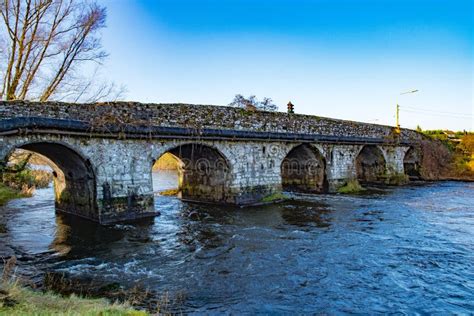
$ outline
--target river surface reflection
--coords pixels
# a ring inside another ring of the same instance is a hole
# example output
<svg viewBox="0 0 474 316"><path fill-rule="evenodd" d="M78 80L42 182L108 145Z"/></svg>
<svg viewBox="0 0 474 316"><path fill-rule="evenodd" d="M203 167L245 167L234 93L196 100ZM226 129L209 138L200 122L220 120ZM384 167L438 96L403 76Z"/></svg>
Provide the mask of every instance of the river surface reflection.
<svg viewBox="0 0 474 316"><path fill-rule="evenodd" d="M138 224L103 227L90 222L54 214L53 189L38 190L33 198L17 200L0 209L0 256L15 254L19 257L20 268L33 279L39 277L43 271L64 271L73 275L129 285L140 284L160 292L185 293L184 312L230 313L312 313L316 312L337 313L397 312L424 313L474 313L474 183L445 182L387 189L361 196L321 195L295 195L294 200L277 205L241 209L184 203L173 197L157 197L155 206L162 214L153 220ZM155 176L156 188L168 189L174 186L176 175L171 172L161 172L159 177Z"/></svg>

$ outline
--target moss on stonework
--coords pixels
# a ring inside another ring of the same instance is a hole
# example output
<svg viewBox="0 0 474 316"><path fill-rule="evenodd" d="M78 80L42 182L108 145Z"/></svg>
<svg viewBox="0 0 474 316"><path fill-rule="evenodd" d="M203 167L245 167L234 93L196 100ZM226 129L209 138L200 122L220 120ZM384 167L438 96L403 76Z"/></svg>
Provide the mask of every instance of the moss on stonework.
<svg viewBox="0 0 474 316"><path fill-rule="evenodd" d="M65 190L61 193L61 194L58 201L60 203L67 203L71 201L71 196L70 192L69 192Z"/></svg>
<svg viewBox="0 0 474 316"><path fill-rule="evenodd" d="M354 180L350 180L343 186L338 188L337 192L343 194L353 194L362 192L366 190L367 189L363 188L357 180L353 179Z"/></svg>
<svg viewBox="0 0 474 316"><path fill-rule="evenodd" d="M279 192L267 196L262 199L261 202L266 203L274 202L279 201L285 200L289 198L284 194L280 192Z"/></svg>
<svg viewBox="0 0 474 316"><path fill-rule="evenodd" d="M401 185L405 184L409 182L409 177L405 174L396 174L392 175L388 175L386 178L385 183L388 185Z"/></svg>

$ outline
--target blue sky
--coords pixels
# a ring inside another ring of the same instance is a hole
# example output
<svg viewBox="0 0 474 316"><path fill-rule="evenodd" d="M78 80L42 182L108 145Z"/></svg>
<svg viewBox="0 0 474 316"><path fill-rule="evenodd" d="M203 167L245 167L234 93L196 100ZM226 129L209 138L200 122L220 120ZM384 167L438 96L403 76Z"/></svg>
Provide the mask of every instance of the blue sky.
<svg viewBox="0 0 474 316"><path fill-rule="evenodd" d="M473 95L474 51L473 0L263 0L101 0L108 10L107 28L103 31L103 45L110 54L103 73L110 79L127 87L126 99L145 102L178 102L223 105L228 104L236 93L272 98L281 110L286 110L286 103L291 100L295 105L296 112L301 113L393 125L397 97L401 107L401 125L414 129L418 124L425 129L441 128L474 130L474 99ZM399 92L419 88L418 93L399 96Z"/></svg>

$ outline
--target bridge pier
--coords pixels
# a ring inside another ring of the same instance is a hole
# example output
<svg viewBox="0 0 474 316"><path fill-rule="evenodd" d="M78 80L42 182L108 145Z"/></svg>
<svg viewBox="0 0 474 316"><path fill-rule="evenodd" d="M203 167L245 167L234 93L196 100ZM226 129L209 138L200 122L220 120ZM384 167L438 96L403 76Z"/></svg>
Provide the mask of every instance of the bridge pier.
<svg viewBox="0 0 474 316"><path fill-rule="evenodd" d="M154 207L154 198L151 171L152 165L152 159L150 151L150 145L144 141L124 140L107 139L100 142L104 149L98 151L94 140L90 140L88 144L91 150L89 154L93 156L97 172L97 202L99 210L101 223L111 223L138 219L152 217L158 214Z"/></svg>
<svg viewBox="0 0 474 316"><path fill-rule="evenodd" d="M330 154L330 159L328 163L327 175L329 188L329 192L337 192L338 188L344 185L350 180L357 179L356 165L355 162L358 155L362 147L361 145L334 145L329 148Z"/></svg>
<svg viewBox="0 0 474 316"><path fill-rule="evenodd" d="M230 189L235 198L233 204L242 205L247 205L262 202L264 199L282 191L280 171L281 163L288 149L288 145L278 142L272 144L267 142L244 143L232 142L225 152L229 160L232 167L232 181L230 184Z"/></svg>
<svg viewBox="0 0 474 316"><path fill-rule="evenodd" d="M330 160L328 160L328 171L327 169L329 188L329 192L337 192L337 189L348 181L353 179L357 179L361 182L366 183L375 183L398 184L403 183L406 179L404 167L404 158L409 147L403 146L386 146L364 145L333 145L330 149Z"/></svg>
<svg viewBox="0 0 474 316"><path fill-rule="evenodd" d="M152 184L149 164L148 145L143 142L139 142L111 139L97 139L52 135L30 135L11 138L0 138L2 142L0 159L5 165L10 154L16 149L24 149L45 156L53 163L56 211L72 214L105 224L154 216L158 213L154 209Z"/></svg>
<svg viewBox="0 0 474 316"><path fill-rule="evenodd" d="M207 142L203 142L179 145L168 151L181 158L185 166L184 170L182 194L183 199L201 202L241 205L247 205L261 202L264 198L281 191L280 165L285 149L283 144L271 144L264 142L256 142L248 143L227 141L223 142Z"/></svg>
<svg viewBox="0 0 474 316"><path fill-rule="evenodd" d="M381 146L381 150L383 151L385 157L386 163L386 184L401 184L408 181L408 177L406 174L404 166L404 159L409 147L403 146Z"/></svg>

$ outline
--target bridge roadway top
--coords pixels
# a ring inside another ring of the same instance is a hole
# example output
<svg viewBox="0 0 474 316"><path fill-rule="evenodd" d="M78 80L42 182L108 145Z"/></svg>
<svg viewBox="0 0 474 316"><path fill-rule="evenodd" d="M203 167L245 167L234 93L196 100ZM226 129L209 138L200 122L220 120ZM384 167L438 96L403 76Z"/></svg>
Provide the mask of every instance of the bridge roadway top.
<svg viewBox="0 0 474 316"><path fill-rule="evenodd" d="M297 141L312 141L336 143L389 143L410 144L421 140L422 135L410 129L402 129L400 135L395 135L393 127L381 125L298 114L290 114L278 112L249 111L244 109L224 106L180 104L149 104L133 102L118 102L83 104L55 102L0 101L0 135L8 135L27 132L40 133L50 132L98 137L116 137L120 135L130 138L182 138L227 139L235 140L246 139Z"/></svg>

